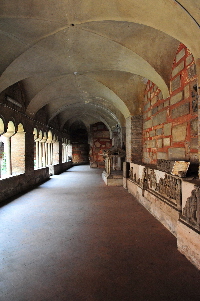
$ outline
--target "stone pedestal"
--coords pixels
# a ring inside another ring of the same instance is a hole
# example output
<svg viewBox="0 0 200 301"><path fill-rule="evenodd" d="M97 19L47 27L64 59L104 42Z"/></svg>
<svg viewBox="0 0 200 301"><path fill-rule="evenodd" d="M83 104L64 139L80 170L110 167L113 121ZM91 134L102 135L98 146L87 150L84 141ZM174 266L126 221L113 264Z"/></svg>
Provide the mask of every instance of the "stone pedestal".
<svg viewBox="0 0 200 301"><path fill-rule="evenodd" d="M123 175L122 171L115 171L111 173L113 174L109 174L105 171L103 171L102 176L102 177L104 181L107 186L123 186Z"/></svg>

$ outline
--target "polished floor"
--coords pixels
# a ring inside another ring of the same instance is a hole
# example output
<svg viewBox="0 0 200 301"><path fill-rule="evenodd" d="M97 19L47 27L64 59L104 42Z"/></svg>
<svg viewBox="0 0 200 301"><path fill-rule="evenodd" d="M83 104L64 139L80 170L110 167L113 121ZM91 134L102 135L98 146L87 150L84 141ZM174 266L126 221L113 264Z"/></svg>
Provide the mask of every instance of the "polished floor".
<svg viewBox="0 0 200 301"><path fill-rule="evenodd" d="M84 166L76 166L62 174L51 178L48 182L0 207L0 301L100 301L146 301L155 300L166 301L170 300L193 301L200 301L200 272L181 254L177 251L175 238L152 216L122 187L106 187L101 178L101 171Z"/></svg>

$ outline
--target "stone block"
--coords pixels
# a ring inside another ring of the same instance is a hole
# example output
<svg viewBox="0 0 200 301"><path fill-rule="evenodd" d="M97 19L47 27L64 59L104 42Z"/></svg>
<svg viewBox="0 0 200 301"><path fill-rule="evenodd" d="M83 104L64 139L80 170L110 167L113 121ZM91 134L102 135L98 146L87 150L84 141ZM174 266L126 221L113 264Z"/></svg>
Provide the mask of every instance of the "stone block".
<svg viewBox="0 0 200 301"><path fill-rule="evenodd" d="M163 134L163 130L164 129L160 128L156 130L156 135L158 136Z"/></svg>
<svg viewBox="0 0 200 301"><path fill-rule="evenodd" d="M194 149L198 149L198 138L193 138L191 139L190 148Z"/></svg>
<svg viewBox="0 0 200 301"><path fill-rule="evenodd" d="M155 140L151 140L151 147L154 148L156 147L156 140L154 139Z"/></svg>
<svg viewBox="0 0 200 301"><path fill-rule="evenodd" d="M151 131L150 132L150 137L154 137L155 135L155 130Z"/></svg>
<svg viewBox="0 0 200 301"><path fill-rule="evenodd" d="M172 77L173 77L178 74L178 73L184 69L184 61L182 61L178 66L173 69L172 73Z"/></svg>
<svg viewBox="0 0 200 301"><path fill-rule="evenodd" d="M187 123L182 124L178 125L177 125L172 128L172 138L174 142L185 141L187 128Z"/></svg>
<svg viewBox="0 0 200 301"><path fill-rule="evenodd" d="M168 107L170 104L170 100L168 98L168 100L164 102L164 107Z"/></svg>
<svg viewBox="0 0 200 301"><path fill-rule="evenodd" d="M144 111L147 111L150 107L150 102L147 102L144 107Z"/></svg>
<svg viewBox="0 0 200 301"><path fill-rule="evenodd" d="M163 102L162 105L161 103L158 107L158 111L162 110L164 106Z"/></svg>
<svg viewBox="0 0 200 301"><path fill-rule="evenodd" d="M180 75L178 76L173 80L171 82L171 90L172 92L179 88L181 85L181 76Z"/></svg>
<svg viewBox="0 0 200 301"><path fill-rule="evenodd" d="M186 65L188 65L192 63L194 59L192 54L190 55L186 58Z"/></svg>
<svg viewBox="0 0 200 301"><path fill-rule="evenodd" d="M149 120L144 122L144 129L147 129L152 127L152 119Z"/></svg>
<svg viewBox="0 0 200 301"><path fill-rule="evenodd" d="M186 87L185 85L184 92L184 99L187 99L190 95L190 87L188 84Z"/></svg>
<svg viewBox="0 0 200 301"><path fill-rule="evenodd" d="M176 58L176 62L177 62L183 58L185 54L185 49L183 48L178 54L177 52Z"/></svg>
<svg viewBox="0 0 200 301"><path fill-rule="evenodd" d="M191 79L196 75L196 66L197 65L193 64L187 69L188 78Z"/></svg>
<svg viewBox="0 0 200 301"><path fill-rule="evenodd" d="M169 148L168 152L169 160L185 160L185 148Z"/></svg>
<svg viewBox="0 0 200 301"><path fill-rule="evenodd" d="M166 136L170 136L171 134L171 132L172 124L170 123L166 124L164 126L164 135Z"/></svg>
<svg viewBox="0 0 200 301"><path fill-rule="evenodd" d="M163 139L158 139L157 142L157 148L162 148L163 146Z"/></svg>
<svg viewBox="0 0 200 301"><path fill-rule="evenodd" d="M156 103L158 99L157 96L154 96L151 100L151 105L157 104Z"/></svg>
<svg viewBox="0 0 200 301"><path fill-rule="evenodd" d="M194 136L198 135L198 118L195 119L190 122L191 135Z"/></svg>
<svg viewBox="0 0 200 301"><path fill-rule="evenodd" d="M173 119L179 117L189 114L190 110L190 108L189 103L186 103L182 105L177 107L176 108L172 110L171 116Z"/></svg>
<svg viewBox="0 0 200 301"><path fill-rule="evenodd" d="M155 126L166 122L167 115L167 111L165 111L167 110L163 111L157 114L153 119L153 126Z"/></svg>
<svg viewBox="0 0 200 301"><path fill-rule="evenodd" d="M170 101L170 105L174 105L175 104L183 99L183 92L182 91L178 93L171 97Z"/></svg>
<svg viewBox="0 0 200 301"><path fill-rule="evenodd" d="M157 155L157 159L162 159L167 160L167 156L168 158L167 153L163 152L158 152Z"/></svg>
<svg viewBox="0 0 200 301"><path fill-rule="evenodd" d="M150 116L151 118L151 111L152 110L148 111L147 115L149 119Z"/></svg>
<svg viewBox="0 0 200 301"><path fill-rule="evenodd" d="M152 114L153 116L156 112L157 114L158 108L157 106L153 108L152 110Z"/></svg>
<svg viewBox="0 0 200 301"><path fill-rule="evenodd" d="M163 141L163 145L166 146L170 146L170 138L164 138Z"/></svg>

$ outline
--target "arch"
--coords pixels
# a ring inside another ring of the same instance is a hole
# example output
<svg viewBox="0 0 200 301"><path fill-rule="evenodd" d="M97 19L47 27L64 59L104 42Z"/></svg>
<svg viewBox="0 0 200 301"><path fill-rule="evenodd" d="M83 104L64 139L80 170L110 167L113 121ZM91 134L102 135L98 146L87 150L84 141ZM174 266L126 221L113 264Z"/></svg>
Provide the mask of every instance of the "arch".
<svg viewBox="0 0 200 301"><path fill-rule="evenodd" d="M2 118L0 118L0 135L4 133L5 130L4 126L4 122Z"/></svg>
<svg viewBox="0 0 200 301"><path fill-rule="evenodd" d="M34 138L35 141L38 137L38 133L37 128L34 128L33 132Z"/></svg>
<svg viewBox="0 0 200 301"><path fill-rule="evenodd" d="M51 130L49 130L47 136L47 140L52 141L53 139L53 135Z"/></svg>
<svg viewBox="0 0 200 301"><path fill-rule="evenodd" d="M20 123L18 124L18 128L17 132L19 133L24 132L24 128L22 123Z"/></svg>
<svg viewBox="0 0 200 301"><path fill-rule="evenodd" d="M3 134L5 137L10 137L14 135L15 133L15 125L13 121L9 121L8 123L6 132Z"/></svg>

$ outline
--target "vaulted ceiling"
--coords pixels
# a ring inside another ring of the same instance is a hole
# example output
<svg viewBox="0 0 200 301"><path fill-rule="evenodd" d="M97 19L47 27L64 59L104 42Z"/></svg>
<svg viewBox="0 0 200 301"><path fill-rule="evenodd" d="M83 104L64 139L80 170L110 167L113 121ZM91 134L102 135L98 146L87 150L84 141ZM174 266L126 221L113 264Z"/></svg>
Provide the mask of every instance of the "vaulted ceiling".
<svg viewBox="0 0 200 301"><path fill-rule="evenodd" d="M200 58L200 36L199 32L200 14L200 0L194 0L141 0L103 0L99 1L85 0L0 0L0 36L1 40L0 55L0 92L17 82L22 81L25 90L27 101L26 113L33 118L38 111L45 106L48 113L49 123L57 117L62 128L66 126L70 127L72 123L81 120L87 126L97 121L101 121L111 128L118 124L124 126L126 118L132 115L141 113L143 95L146 82L150 78L161 90L165 98L169 95L169 85L171 69L178 45L181 41L191 50L196 60Z"/></svg>

